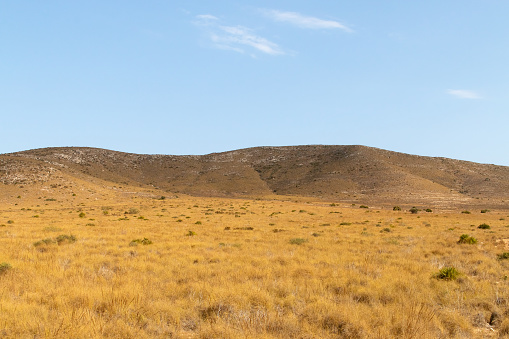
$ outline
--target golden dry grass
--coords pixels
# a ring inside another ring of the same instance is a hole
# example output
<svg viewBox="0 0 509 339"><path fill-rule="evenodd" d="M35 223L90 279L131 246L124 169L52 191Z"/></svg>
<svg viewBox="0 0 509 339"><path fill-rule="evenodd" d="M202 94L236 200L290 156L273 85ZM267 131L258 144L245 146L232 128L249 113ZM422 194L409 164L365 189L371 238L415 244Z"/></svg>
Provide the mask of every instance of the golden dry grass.
<svg viewBox="0 0 509 339"><path fill-rule="evenodd" d="M28 200L0 207L0 263L6 264L0 274L0 336L10 338L159 338L476 338L509 335L509 260L499 260L497 255L509 251L503 239L509 239L509 212L497 211L465 214L460 211L411 214L405 211L289 201L200 198L155 199L126 197L122 200L112 197L107 199L75 202ZM435 275L444 267L454 267L461 273L457 280L436 279ZM479 241L473 245L456 243L462 234L469 234ZM481 223L490 224L490 229L477 229ZM145 237L153 243L143 245Z"/></svg>

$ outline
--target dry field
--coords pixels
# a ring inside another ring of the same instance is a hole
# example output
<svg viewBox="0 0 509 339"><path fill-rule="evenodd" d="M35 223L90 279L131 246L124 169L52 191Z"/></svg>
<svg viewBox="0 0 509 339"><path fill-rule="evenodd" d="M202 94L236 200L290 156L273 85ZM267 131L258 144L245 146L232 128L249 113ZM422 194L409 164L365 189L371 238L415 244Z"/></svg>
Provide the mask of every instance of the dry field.
<svg viewBox="0 0 509 339"><path fill-rule="evenodd" d="M0 206L0 336L8 338L418 338L468 338L503 337L509 334L509 261L502 254L509 251L509 212L471 210L469 214L453 211L411 212L380 208L302 201L222 199L183 197L163 200L126 196L123 200L109 199L70 203L48 199L20 200ZM468 234L478 240L475 244L458 244L461 234ZM490 225L489 229L477 228L482 224Z"/></svg>

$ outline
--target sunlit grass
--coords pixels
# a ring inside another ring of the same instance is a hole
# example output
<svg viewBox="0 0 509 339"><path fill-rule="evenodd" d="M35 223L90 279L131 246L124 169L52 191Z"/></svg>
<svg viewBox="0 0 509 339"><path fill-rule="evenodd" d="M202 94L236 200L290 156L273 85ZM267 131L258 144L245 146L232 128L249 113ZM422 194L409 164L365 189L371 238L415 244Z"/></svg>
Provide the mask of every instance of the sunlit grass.
<svg viewBox="0 0 509 339"><path fill-rule="evenodd" d="M509 230L503 220L508 214L495 211L468 215L460 211L413 214L409 212L371 206L366 209L327 203L204 198L150 199L126 199L118 204L114 200L85 203L79 209L72 206L46 208L29 205L0 211L0 247L0 296L2 337L107 337L130 338L174 337L232 338L393 338L449 338L482 337L491 333L508 331L509 292L507 251L505 240L509 240ZM467 245L457 243L462 233L476 238L478 243ZM489 230L477 229L483 222L492 226Z"/></svg>

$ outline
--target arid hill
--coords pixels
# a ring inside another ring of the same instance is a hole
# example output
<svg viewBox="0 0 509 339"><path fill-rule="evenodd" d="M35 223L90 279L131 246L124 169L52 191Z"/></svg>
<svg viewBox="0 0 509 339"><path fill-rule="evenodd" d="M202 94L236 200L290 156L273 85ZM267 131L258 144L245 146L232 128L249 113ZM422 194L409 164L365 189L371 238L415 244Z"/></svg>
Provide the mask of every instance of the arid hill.
<svg viewBox="0 0 509 339"><path fill-rule="evenodd" d="M310 145L312 146L258 147L198 156L142 155L92 148L75 147L47 148L0 155L0 181L5 186L27 186L44 183L64 189L80 183L92 182L98 187L111 187L124 186L158 190L163 194L186 194L198 196L248 197L293 196L311 197L331 201L345 201L382 204L417 204L435 206L452 206L465 205L505 207L509 197L509 167L475 163L444 158L425 157L394 152L362 146L336 146Z"/></svg>

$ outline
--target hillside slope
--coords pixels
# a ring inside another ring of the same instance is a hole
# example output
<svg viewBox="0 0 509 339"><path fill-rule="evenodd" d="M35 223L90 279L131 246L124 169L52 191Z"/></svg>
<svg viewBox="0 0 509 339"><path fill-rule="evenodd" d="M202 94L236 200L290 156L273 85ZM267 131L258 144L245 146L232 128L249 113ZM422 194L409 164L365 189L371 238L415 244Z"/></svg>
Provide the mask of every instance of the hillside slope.
<svg viewBox="0 0 509 339"><path fill-rule="evenodd" d="M181 193L199 196L234 196L267 197L275 194L282 195L312 197L328 200L363 201L381 203L417 203L438 205L477 204L504 206L505 200L509 200L509 167L490 165L450 159L410 155L362 146L335 146L309 145L311 146L258 147L198 156L144 155L81 147L46 148L0 155L0 181L5 185L27 185L58 180L69 182L73 180L91 181L96 180L98 185L123 185L157 189L163 192Z"/></svg>

